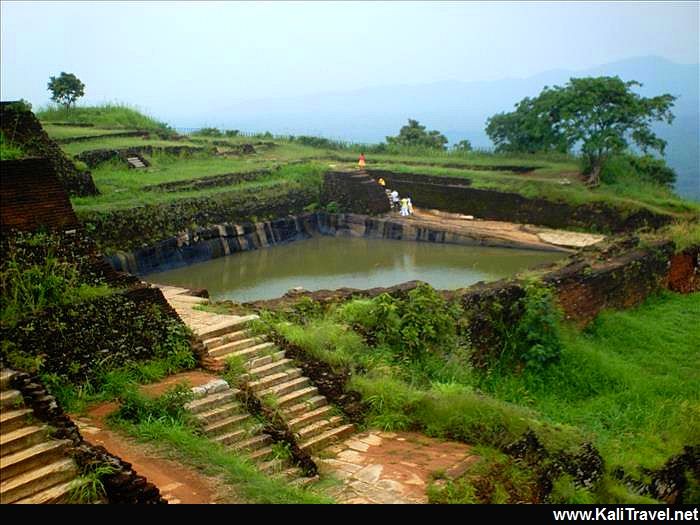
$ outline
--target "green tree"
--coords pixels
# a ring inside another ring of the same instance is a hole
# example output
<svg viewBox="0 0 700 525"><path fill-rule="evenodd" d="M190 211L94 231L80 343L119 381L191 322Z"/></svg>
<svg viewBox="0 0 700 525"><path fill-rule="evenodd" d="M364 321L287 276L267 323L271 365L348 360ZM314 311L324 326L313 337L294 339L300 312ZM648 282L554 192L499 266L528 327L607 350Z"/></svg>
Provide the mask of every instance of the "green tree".
<svg viewBox="0 0 700 525"><path fill-rule="evenodd" d="M558 93L558 102L561 113L557 127L573 142L580 142L582 154L586 160L589 173L588 183L598 185L602 167L612 155L625 151L633 141L645 154L654 149L663 155L666 143L652 132L651 126L654 121L664 121L670 124L675 119L671 109L676 98L669 94L648 98L643 97L631 90L633 86L643 86L638 81L623 82L619 77L573 78L564 88L554 88Z"/></svg>
<svg viewBox="0 0 700 525"><path fill-rule="evenodd" d="M63 105L68 108L75 104L76 100L84 95L84 90L85 86L74 74L62 72L59 77L50 77L48 84L48 88L52 93L51 99L56 102Z"/></svg>
<svg viewBox="0 0 700 525"><path fill-rule="evenodd" d="M445 149L448 139L437 130L426 131L426 126L420 125L417 120L409 119L407 125L401 128L398 136L394 137L386 137L387 143L392 145L405 146L419 146L437 149Z"/></svg>
<svg viewBox="0 0 700 525"><path fill-rule="evenodd" d="M610 157L624 151L634 142L645 154L650 150L655 150L662 154L667 143L651 132L651 124L656 121L672 122L674 117L671 111L675 98L669 93L647 99L632 91L632 87L643 85L635 81L624 82L618 77L589 77L577 79L573 78L564 86L545 87L537 98L526 98L517 104L515 112L498 114L488 120L486 131L498 150L503 151L533 152L542 151L568 151L575 145L580 145L582 154L586 162L589 183L596 186L599 182L601 169Z"/></svg>
<svg viewBox="0 0 700 525"><path fill-rule="evenodd" d="M453 150L466 152L471 151L473 150L471 142L467 139L464 139L453 145Z"/></svg>
<svg viewBox="0 0 700 525"><path fill-rule="evenodd" d="M499 113L488 119L486 133L494 143L497 151L504 152L533 153L554 151L566 152L572 147L568 139L555 125L559 119L558 107L553 100L552 94L545 90L539 97L533 98L526 97L515 105L515 111L508 113Z"/></svg>

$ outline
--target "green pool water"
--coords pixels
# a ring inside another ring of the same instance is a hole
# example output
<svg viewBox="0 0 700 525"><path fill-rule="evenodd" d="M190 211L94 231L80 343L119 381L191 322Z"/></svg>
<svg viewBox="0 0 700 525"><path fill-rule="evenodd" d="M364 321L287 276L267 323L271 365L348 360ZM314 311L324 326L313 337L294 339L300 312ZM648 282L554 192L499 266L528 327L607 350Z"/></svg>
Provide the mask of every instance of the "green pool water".
<svg viewBox="0 0 700 525"><path fill-rule="evenodd" d="M334 289L342 287L360 288L385 287L412 280L422 280L439 289L454 289L468 286L477 282L497 280L534 266L555 261L566 255L561 253L516 249L455 245L374 239L321 236L271 248L239 253L173 270L149 274L146 279L155 283L187 287L206 288L214 300L228 299L241 302L279 297L292 288L300 286L307 290Z"/></svg>

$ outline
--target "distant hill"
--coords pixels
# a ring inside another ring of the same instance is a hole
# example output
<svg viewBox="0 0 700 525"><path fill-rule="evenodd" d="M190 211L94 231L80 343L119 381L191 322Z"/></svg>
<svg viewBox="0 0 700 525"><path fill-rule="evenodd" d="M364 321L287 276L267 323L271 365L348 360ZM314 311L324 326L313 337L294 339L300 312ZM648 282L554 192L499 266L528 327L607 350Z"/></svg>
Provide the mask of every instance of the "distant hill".
<svg viewBox="0 0 700 525"><path fill-rule="evenodd" d="M640 57L607 64L581 71L553 70L529 78L471 82L452 81L427 84L374 87L339 93L323 93L306 96L247 101L226 105L215 113L203 116L209 125L256 131L269 131L282 134L311 134L359 142L376 142L384 140L385 136L396 134L409 117L417 119L431 129L439 129L453 142L467 137L475 147L492 147L484 131L486 119L497 112L508 111L523 97L537 95L545 85L564 84L571 77L619 75L623 80L638 80L644 84L638 91L647 97L669 92L678 97L674 111L677 118L672 126L658 126L658 133L669 142L666 158L679 174L677 189L682 195L700 200L700 147L699 66L678 64L656 57ZM197 115L197 121L179 122L181 126L202 126L202 115Z"/></svg>

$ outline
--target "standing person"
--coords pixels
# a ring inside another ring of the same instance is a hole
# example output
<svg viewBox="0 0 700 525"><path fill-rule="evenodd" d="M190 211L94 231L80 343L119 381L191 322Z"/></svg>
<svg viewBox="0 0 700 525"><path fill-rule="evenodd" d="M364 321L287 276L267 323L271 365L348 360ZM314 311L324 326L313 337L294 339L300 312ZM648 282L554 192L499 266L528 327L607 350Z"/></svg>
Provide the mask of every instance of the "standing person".
<svg viewBox="0 0 700 525"><path fill-rule="evenodd" d="M365 153L361 152L358 162L358 166L361 170L362 169L364 168L366 163L366 159L364 154Z"/></svg>
<svg viewBox="0 0 700 525"><path fill-rule="evenodd" d="M409 215L413 215L413 208L410 196L406 198L407 202L407 207Z"/></svg>
<svg viewBox="0 0 700 525"><path fill-rule="evenodd" d="M398 209L399 205L399 195L397 191L393 190L391 193L392 206L394 209Z"/></svg>
<svg viewBox="0 0 700 525"><path fill-rule="evenodd" d="M400 213L401 216L407 216L409 215L408 206L408 200L407 198L403 198L400 202L401 202L401 206Z"/></svg>

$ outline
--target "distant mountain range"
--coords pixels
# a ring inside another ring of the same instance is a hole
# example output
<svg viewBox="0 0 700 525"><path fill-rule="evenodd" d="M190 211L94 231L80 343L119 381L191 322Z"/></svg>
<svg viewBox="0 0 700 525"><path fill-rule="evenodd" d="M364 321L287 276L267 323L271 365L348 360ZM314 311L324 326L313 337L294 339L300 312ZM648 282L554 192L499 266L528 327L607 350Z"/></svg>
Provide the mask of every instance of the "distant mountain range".
<svg viewBox="0 0 700 525"><path fill-rule="evenodd" d="M580 71L553 70L529 78L471 82L451 81L426 84L373 87L350 91L271 99L251 100L228 105L209 115L198 115L197 121L186 119L178 125L195 127L203 124L202 117L208 125L252 131L270 131L277 134L307 134L358 142L382 142L387 135L395 135L410 116L430 128L444 133L452 143L467 137L475 147L493 147L484 131L486 119L497 112L510 111L522 97L537 95L545 85L562 85L572 77L597 76L619 76L624 80L637 80L644 85L637 91L646 97L669 93L678 97L673 111L677 118L672 125L658 125L657 132L670 143L665 157L680 175L676 190L683 195L700 200L700 100L699 89L700 69L698 64L689 65L677 64L658 57L641 57L611 63Z"/></svg>

